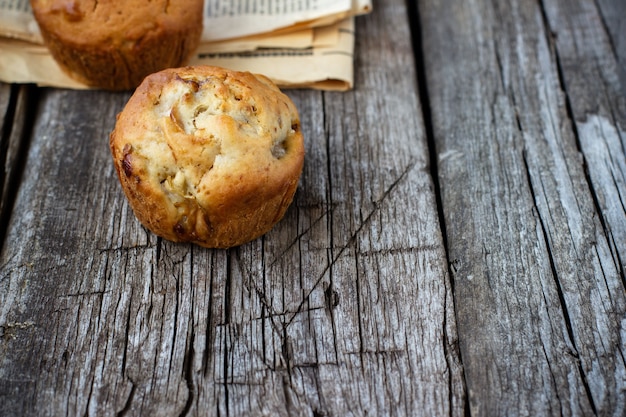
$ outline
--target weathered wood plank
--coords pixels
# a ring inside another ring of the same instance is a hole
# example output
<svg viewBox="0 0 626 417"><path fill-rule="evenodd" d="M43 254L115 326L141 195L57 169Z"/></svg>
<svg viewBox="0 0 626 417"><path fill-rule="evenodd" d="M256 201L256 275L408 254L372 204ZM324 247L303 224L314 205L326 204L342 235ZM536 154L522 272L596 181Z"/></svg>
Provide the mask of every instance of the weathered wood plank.
<svg viewBox="0 0 626 417"><path fill-rule="evenodd" d="M14 105L13 104L14 99L10 84L0 83L0 162L2 166L0 173L0 223L7 225L8 219L5 219L7 209L5 208L7 203L8 181L11 170L10 165L9 148L12 140L10 140L13 122ZM0 230L0 240L4 233L3 226Z"/></svg>
<svg viewBox="0 0 626 417"><path fill-rule="evenodd" d="M626 263L626 97L623 93L618 75L620 66L619 58L611 44L611 39L601 23L602 19L593 2L545 0L545 7L548 23L554 36L559 66L575 126L575 134L586 165L592 191L599 208L616 264L623 269ZM616 5L613 18L626 23L626 4L622 3L621 9Z"/></svg>
<svg viewBox="0 0 626 417"><path fill-rule="evenodd" d="M603 21L606 26L606 31L609 36L610 46L612 51L616 57L618 67L617 70L620 79L623 94L626 95L626 36L623 35L626 33L626 2L619 0L598 0L597 5L600 11Z"/></svg>
<svg viewBox="0 0 626 417"><path fill-rule="evenodd" d="M0 83L0 129L1 137L7 136L10 132L10 124L12 123L10 119L12 119L10 110L12 98L13 95L11 89L11 85L4 83Z"/></svg>
<svg viewBox="0 0 626 417"><path fill-rule="evenodd" d="M575 134L584 158L593 193L599 208L616 264L621 266L623 275L626 262L626 97L622 91L618 75L620 64L609 37L600 23L602 19L594 3L551 1L546 1L546 15L554 36L559 60L559 65L575 125ZM612 11L622 13L611 17L626 23L626 4L616 8Z"/></svg>
<svg viewBox="0 0 626 417"><path fill-rule="evenodd" d="M597 412L601 415L620 415L626 412L626 363L624 359L626 351L626 293L626 98L619 79L619 59L595 2L555 0L544 0L547 20L554 38L560 73L567 97L573 123L573 137L582 154L588 189L585 204L587 213L594 211L589 206L589 199L595 204L595 214L599 219L601 227L570 227L571 233L576 239L569 244L569 259L579 258L592 267L586 274L568 264L568 259L558 259L555 264L572 328L573 337ZM583 210L569 207L568 218L586 224L593 224ZM569 241L568 236L552 239L554 227L547 222L551 245L563 245L558 240ZM613 8L617 19L626 22L626 7L622 6Z"/></svg>
<svg viewBox="0 0 626 417"><path fill-rule="evenodd" d="M0 240L3 239L10 214L16 188L12 184L19 183L24 153L28 146L28 136L30 132L29 124L32 120L36 98L34 96L33 90L28 86L19 86L0 83L0 163L2 167L0 174Z"/></svg>
<svg viewBox="0 0 626 417"><path fill-rule="evenodd" d="M18 194L3 250L0 279L0 325L2 329L0 364L0 390L5 396L0 402L3 414L76 414L78 410L86 410L93 378L95 361L89 361L106 335L99 332L104 321L112 318L98 316L109 275L105 273L112 254L106 248L122 239L138 242L138 237L146 240L146 233L135 226L123 205L121 196L109 201L117 192L108 154L106 132L114 123L116 111L121 107L124 98L93 92L75 92L44 90L41 105L42 113L35 125L33 143L26 162L24 180ZM125 218L134 234L125 230L118 234L125 225L120 218ZM118 358L123 352L110 350ZM123 300L127 296L117 294Z"/></svg>
<svg viewBox="0 0 626 417"><path fill-rule="evenodd" d="M18 194L6 245L0 257L0 414L33 415L299 415L413 415L416 409L430 415L461 415L465 406L450 282L439 224L417 91L407 12L401 0L379 5L373 14L358 20L356 89L350 93L289 92L300 110L307 146L305 169L293 207L272 232L255 242L227 251L215 251L162 241L142 229L133 217L117 183L107 148L107 136L127 96L120 94L43 90L40 117L36 122L25 170L42 175L25 177Z"/></svg>
<svg viewBox="0 0 626 417"><path fill-rule="evenodd" d="M553 45L539 2L528 2L475 0L470 2L424 1L420 6L429 93L438 158L438 168L449 250L455 285L455 301L462 355L472 415L485 415L619 415L623 410L624 294L619 271L596 210L567 110ZM570 12L564 1L560 15Z"/></svg>

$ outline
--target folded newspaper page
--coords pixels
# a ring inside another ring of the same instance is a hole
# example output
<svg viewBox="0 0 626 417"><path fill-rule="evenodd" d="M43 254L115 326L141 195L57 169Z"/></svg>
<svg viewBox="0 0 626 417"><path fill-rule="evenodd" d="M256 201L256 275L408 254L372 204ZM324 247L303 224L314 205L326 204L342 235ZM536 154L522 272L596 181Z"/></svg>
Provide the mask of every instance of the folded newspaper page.
<svg viewBox="0 0 626 417"><path fill-rule="evenodd" d="M215 65L238 70L265 74L283 88L308 88L343 91L353 87L354 16L370 12L372 8L370 0L206 0L203 41L189 64L196 65ZM31 10L28 0L0 0L0 82L35 83L39 85L67 88L88 88L63 73L44 46Z"/></svg>
<svg viewBox="0 0 626 417"><path fill-rule="evenodd" d="M0 36L2 37L19 39L38 43L42 42L38 27L31 10L29 0L0 0Z"/></svg>
<svg viewBox="0 0 626 417"><path fill-rule="evenodd" d="M190 65L214 65L242 71L264 74L283 88L307 88L337 91L347 91L353 86L353 64L354 22L352 17L326 28L317 28L304 35L310 39L309 46L301 48L276 47L272 46L251 49L240 44L236 51L224 51L214 45L201 46L191 61ZM61 70L53 59L44 45L0 38L0 80L5 82L26 83L35 83L41 86L81 89L88 87L72 79ZM330 37L336 39L334 44L323 44ZM327 32L332 32L334 36L329 36Z"/></svg>
<svg viewBox="0 0 626 417"><path fill-rule="evenodd" d="M309 0L305 1L289 0L206 0L203 40L211 42L266 33L277 33L296 30L308 27L315 27L326 26L351 16L368 13L371 9L371 0Z"/></svg>

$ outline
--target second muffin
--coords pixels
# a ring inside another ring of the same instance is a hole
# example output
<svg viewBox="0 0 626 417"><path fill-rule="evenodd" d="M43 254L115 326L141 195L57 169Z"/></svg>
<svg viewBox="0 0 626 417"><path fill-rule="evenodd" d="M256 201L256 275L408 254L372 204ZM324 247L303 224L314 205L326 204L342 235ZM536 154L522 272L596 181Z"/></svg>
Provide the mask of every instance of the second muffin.
<svg viewBox="0 0 626 417"><path fill-rule="evenodd" d="M64 71L77 80L90 86L110 90L132 90L149 74L165 68L183 66L198 46L203 27L203 0L176 2L165 0L30 0L31 6L45 43L53 57Z"/></svg>

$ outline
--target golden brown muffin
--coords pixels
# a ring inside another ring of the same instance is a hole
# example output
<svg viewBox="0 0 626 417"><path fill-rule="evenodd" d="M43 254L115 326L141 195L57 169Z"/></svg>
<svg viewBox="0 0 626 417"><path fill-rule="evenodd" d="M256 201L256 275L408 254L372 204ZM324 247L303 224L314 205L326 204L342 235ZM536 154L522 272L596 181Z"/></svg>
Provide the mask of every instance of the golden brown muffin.
<svg viewBox="0 0 626 417"><path fill-rule="evenodd" d="M183 66L197 47L201 36L203 23L203 0L189 0L182 2L160 0L31 0L31 6L45 43L54 58L62 69L75 79L90 86L111 90L127 90L135 88L147 75L165 68Z"/></svg>
<svg viewBox="0 0 626 417"><path fill-rule="evenodd" d="M137 89L117 118L116 126L110 137L110 146L115 166L123 189L137 218L155 234L172 241L190 241L206 247L225 248L241 245L266 233L282 218L293 198L303 166L304 148L298 113L292 101L264 76L205 66L197 66L165 70L148 76Z"/></svg>

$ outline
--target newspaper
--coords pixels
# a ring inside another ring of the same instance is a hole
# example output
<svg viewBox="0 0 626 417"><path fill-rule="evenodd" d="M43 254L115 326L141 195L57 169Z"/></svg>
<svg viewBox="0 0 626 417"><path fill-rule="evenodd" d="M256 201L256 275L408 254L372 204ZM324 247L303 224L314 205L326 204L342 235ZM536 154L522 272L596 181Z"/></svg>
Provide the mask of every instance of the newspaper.
<svg viewBox="0 0 626 417"><path fill-rule="evenodd" d="M37 43L41 43L41 37L36 23L33 17L29 0L0 0L0 37L20 39Z"/></svg>
<svg viewBox="0 0 626 417"><path fill-rule="evenodd" d="M371 0L205 0L204 15L204 29L200 46L190 61L192 65L215 65L238 70L264 74L283 88L309 88L344 91L353 87L353 55L355 34L354 23L355 16L371 12L372 7ZM64 74L44 46L28 0L0 0L0 81L12 83L35 83L39 85L69 88L88 88Z"/></svg>
<svg viewBox="0 0 626 417"><path fill-rule="evenodd" d="M255 0L206 0L205 4L203 40L209 42L255 35L259 34L293 30L308 27L315 27L326 26L351 16L368 13L371 9L371 0Z"/></svg>

